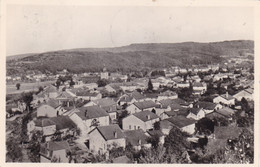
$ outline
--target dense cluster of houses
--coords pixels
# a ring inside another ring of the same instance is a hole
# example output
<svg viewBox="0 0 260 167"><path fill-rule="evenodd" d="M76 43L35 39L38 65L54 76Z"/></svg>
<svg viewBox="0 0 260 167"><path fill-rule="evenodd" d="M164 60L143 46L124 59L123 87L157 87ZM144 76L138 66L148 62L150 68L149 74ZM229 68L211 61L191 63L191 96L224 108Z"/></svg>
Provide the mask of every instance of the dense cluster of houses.
<svg viewBox="0 0 260 167"><path fill-rule="evenodd" d="M233 96L228 93L215 95L212 102L199 100L200 98L207 90L207 80L218 81L224 78L232 78L235 82L238 75L231 73L222 73L205 75L202 80L200 76L196 75L196 71L192 70L194 74L185 78L177 75L173 75L168 71L175 70L181 73L187 72L191 69L174 68L165 72L166 76L153 77L151 81L153 85L154 92L146 92L149 78L137 78L127 81L127 75L117 74L110 75L105 71L100 74L100 79L106 79L116 81L119 77L121 82L112 82L103 87L98 87L98 84L94 82L84 82L80 79L74 79L76 84L72 87L66 82L58 88L54 85L49 85L40 93L33 95L33 100L31 104L34 109L31 120L27 123L27 133L30 139L35 131L41 131L45 139L40 152L41 162L50 162L55 158L62 162L70 162L67 154L73 146L66 137L72 136L80 138L86 149L95 154L109 154L109 150L116 147L120 147L124 148L130 144L134 149L139 150L143 147L152 147L147 138L155 136L159 136L161 145L164 143L164 139L169 133L172 127L176 127L185 132L191 134L195 134L195 125L197 121L205 117L211 118L218 117L232 118L236 111L234 107L236 101L241 101L242 97L252 102L254 98L253 82L240 76L240 80L244 80L248 82L247 86ZM177 92L170 89L162 91L162 87L167 88L181 89L192 87L192 93L195 98L193 101L186 101L180 98ZM197 72L207 72L218 67L213 66L210 68L206 68L197 69ZM59 136L68 140L55 140ZM159 125L159 128L155 128L155 123Z"/></svg>

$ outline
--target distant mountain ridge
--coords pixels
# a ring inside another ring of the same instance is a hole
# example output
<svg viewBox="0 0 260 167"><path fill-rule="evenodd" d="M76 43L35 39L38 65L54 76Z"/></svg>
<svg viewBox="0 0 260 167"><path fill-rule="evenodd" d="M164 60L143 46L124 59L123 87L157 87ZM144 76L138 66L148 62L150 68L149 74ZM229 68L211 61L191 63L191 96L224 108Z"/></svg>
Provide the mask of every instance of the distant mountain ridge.
<svg viewBox="0 0 260 167"><path fill-rule="evenodd" d="M149 68L162 68L176 65L185 66L190 66L193 64L205 64L216 63L224 61L221 55L227 55L231 57L243 55L247 53L254 53L254 41L246 40L238 40L234 41L228 41L204 43L191 42L177 43L157 43L135 44L120 47L110 48L82 48L65 50L48 52L37 54L32 54L18 59L21 61L31 61L35 63L26 64L25 68L31 70L38 70L42 71L46 70L54 72L58 70L67 69L72 72L76 72L77 73L87 71L100 71L105 67L110 71L138 71Z"/></svg>

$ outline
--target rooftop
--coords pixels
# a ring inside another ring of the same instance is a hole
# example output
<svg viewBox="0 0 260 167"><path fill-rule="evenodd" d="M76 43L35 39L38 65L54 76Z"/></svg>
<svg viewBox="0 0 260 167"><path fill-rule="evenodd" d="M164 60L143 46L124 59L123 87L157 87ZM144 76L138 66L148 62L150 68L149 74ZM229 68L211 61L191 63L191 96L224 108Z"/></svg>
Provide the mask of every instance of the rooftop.
<svg viewBox="0 0 260 167"><path fill-rule="evenodd" d="M117 124L112 124L114 125L102 126L96 127L96 128L104 138L106 141L116 139L125 138L125 136L121 129ZM93 131L89 132L90 133Z"/></svg>
<svg viewBox="0 0 260 167"><path fill-rule="evenodd" d="M150 100L149 101L135 102L134 105L140 109L141 109L141 110L150 108L155 107L158 105L154 102Z"/></svg>
<svg viewBox="0 0 260 167"><path fill-rule="evenodd" d="M187 118L183 116L175 116L177 117L172 117L167 119L168 121L180 128L182 128L189 125L194 124L196 121L192 119Z"/></svg>
<svg viewBox="0 0 260 167"><path fill-rule="evenodd" d="M82 107L77 109L81 112L74 112L83 120L85 120L95 118L101 117L108 116L108 113L103 109L98 106L90 106L86 107Z"/></svg>
<svg viewBox="0 0 260 167"><path fill-rule="evenodd" d="M139 143L140 141L142 146L142 144L147 144L147 138L149 137L147 137L142 129L137 129L139 130L133 130L125 131L124 134L125 134L127 143L131 143L131 145L136 146L138 146L140 143Z"/></svg>
<svg viewBox="0 0 260 167"><path fill-rule="evenodd" d="M141 120L145 122L151 120L159 118L160 117L155 114L149 111L145 110L146 111L143 111L132 114Z"/></svg>

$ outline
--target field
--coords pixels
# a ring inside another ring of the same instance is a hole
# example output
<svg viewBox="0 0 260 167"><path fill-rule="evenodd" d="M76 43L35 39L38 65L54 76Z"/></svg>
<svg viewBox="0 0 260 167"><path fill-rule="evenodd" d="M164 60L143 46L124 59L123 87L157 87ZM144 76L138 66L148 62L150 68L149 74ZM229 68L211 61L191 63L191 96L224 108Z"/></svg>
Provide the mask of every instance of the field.
<svg viewBox="0 0 260 167"><path fill-rule="evenodd" d="M14 84L10 85L6 85L6 94L15 94L24 92L33 91L37 91L41 85L43 87L51 84L55 82L56 81L45 81L43 82L27 83L19 83L21 84L20 89L21 90L17 90L16 85Z"/></svg>

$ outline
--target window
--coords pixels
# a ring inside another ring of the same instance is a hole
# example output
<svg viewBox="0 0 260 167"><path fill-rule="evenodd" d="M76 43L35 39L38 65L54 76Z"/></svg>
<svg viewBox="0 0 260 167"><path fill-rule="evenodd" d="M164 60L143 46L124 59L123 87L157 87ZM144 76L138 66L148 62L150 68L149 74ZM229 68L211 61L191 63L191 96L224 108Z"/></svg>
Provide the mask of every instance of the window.
<svg viewBox="0 0 260 167"><path fill-rule="evenodd" d="M129 125L129 129L131 129L131 125Z"/></svg>
<svg viewBox="0 0 260 167"><path fill-rule="evenodd" d="M134 126L135 131L136 130L136 126Z"/></svg>

